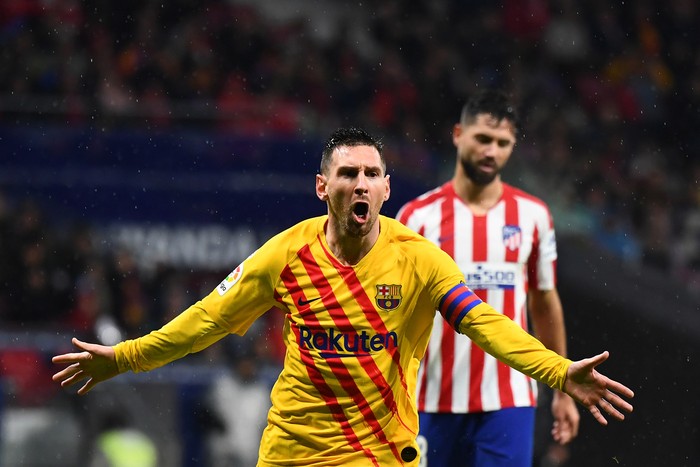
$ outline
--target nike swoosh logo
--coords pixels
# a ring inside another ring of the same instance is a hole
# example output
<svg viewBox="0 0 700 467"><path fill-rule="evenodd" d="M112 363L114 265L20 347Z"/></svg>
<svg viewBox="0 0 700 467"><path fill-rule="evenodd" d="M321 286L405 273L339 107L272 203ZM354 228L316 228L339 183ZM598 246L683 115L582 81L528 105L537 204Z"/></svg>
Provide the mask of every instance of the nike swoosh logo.
<svg viewBox="0 0 700 467"><path fill-rule="evenodd" d="M302 300L300 297L297 302L298 306L303 306L307 305L312 302L320 299L322 297L318 297L307 300Z"/></svg>

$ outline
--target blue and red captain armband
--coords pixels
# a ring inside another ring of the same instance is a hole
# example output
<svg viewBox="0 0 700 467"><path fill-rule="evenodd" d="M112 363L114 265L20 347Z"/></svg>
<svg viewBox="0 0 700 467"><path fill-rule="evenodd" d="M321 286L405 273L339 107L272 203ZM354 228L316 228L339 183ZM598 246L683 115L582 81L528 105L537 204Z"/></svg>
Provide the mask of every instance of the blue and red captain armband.
<svg viewBox="0 0 700 467"><path fill-rule="evenodd" d="M459 283L445 294L439 305L439 311L447 322L457 331L460 324L468 312L483 302L480 298L463 283Z"/></svg>

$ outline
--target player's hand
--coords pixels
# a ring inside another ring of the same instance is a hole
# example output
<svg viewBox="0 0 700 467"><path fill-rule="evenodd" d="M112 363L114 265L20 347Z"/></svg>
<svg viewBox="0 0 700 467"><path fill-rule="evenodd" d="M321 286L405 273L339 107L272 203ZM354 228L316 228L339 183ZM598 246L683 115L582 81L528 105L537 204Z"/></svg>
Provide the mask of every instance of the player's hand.
<svg viewBox="0 0 700 467"><path fill-rule="evenodd" d="M622 384L598 372L595 368L609 358L609 353L605 351L599 355L573 362L567 372L567 377L564 387L564 391L589 410L589 411L600 424L607 425L607 420L603 414L604 412L618 420L624 420L625 416L621 411L632 412L633 406L621 397L634 398L634 392Z"/></svg>
<svg viewBox="0 0 700 467"><path fill-rule="evenodd" d="M87 378L87 382L76 392L81 395L86 394L97 384L119 374L114 351L112 347L89 343L73 338L72 343L83 351L75 353L70 353L54 356L52 362L58 364L69 364L69 366L53 375L53 381L60 381L61 387L68 387Z"/></svg>
<svg viewBox="0 0 700 467"><path fill-rule="evenodd" d="M560 391L554 390L551 408L554 421L551 433L554 440L561 445L567 444L575 438L578 434L580 415L575 402L570 396Z"/></svg>

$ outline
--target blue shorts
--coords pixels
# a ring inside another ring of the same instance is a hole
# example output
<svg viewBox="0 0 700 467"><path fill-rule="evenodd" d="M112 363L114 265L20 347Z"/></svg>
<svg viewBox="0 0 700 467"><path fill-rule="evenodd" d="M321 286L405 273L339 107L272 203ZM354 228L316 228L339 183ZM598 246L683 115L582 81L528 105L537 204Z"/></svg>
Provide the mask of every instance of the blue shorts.
<svg viewBox="0 0 700 467"><path fill-rule="evenodd" d="M534 436L535 408L524 407L503 409L498 411L468 414L420 413L420 430L417 442L421 448L421 466L438 467L532 467Z"/></svg>

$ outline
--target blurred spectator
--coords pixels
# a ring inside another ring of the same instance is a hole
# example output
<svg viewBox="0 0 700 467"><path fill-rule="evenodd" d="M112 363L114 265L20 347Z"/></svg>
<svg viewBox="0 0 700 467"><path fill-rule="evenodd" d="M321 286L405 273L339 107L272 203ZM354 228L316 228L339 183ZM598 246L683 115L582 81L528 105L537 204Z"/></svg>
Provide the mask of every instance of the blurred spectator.
<svg viewBox="0 0 700 467"><path fill-rule="evenodd" d="M452 147L444 136L455 110L444 102L459 102L476 88L495 84L513 91L530 111L524 134L529 146L518 148L535 162L520 175L533 193L549 201L561 194L561 208L572 214L559 217L590 238L632 262L638 260L663 269L678 268L677 277L690 278L697 269L692 261L678 261L668 247L683 235L684 195L698 181L682 176L693 164L700 140L696 130L700 64L697 2L688 0L624 2L549 0L472 2L470 15L463 15L463 4L449 0L406 3L390 0L342 12L342 2L323 2L326 34L320 34L312 1L296 12L274 17L265 5L241 0L161 3L126 1L115 7L102 1L0 2L0 120L98 122L102 125L144 125L153 130L182 124L211 126L228 132L289 135L323 132L344 122L376 128L401 147L398 170L423 179L444 161L438 158ZM13 288L0 298L0 315L7 317L20 311L12 303L21 287L66 301L61 268L46 262L46 251L54 248L53 239L24 237L24 256L10 255L24 274L2 279ZM115 318L125 327L139 327L150 307L123 275L115 300L130 302L127 309L117 306ZM662 153L665 164L655 176L638 173L649 153ZM42 314L37 304L26 303L24 315ZM586 227L588 216L599 217L597 225ZM603 200L589 194L592 181Z"/></svg>
<svg viewBox="0 0 700 467"><path fill-rule="evenodd" d="M124 332L127 339L139 335L151 330L151 310L146 291L147 281L138 269L132 253L124 249L120 249L114 254L110 276L110 285L114 299L115 309L114 317L118 325Z"/></svg>
<svg viewBox="0 0 700 467"><path fill-rule="evenodd" d="M15 326L30 325L44 327L64 319L70 308L72 285L70 275L65 264L61 264L60 259L63 247L55 237L55 230L49 228L39 204L34 199L25 199L18 207L14 215L11 232L4 247L9 258L8 264L2 266L8 268L5 285L7 302L6 319Z"/></svg>
<svg viewBox="0 0 700 467"><path fill-rule="evenodd" d="M562 66L562 71L565 71L564 65L582 65L590 53L589 35L579 11L577 3L572 0L558 0L553 2L552 14L545 28L542 39L547 52L555 64Z"/></svg>
<svg viewBox="0 0 700 467"><path fill-rule="evenodd" d="M12 229L13 212L9 200L2 190L0 190L0 297L0 320L6 321L10 315L17 290L17 286L14 280L17 265L13 253L13 249L14 243Z"/></svg>
<svg viewBox="0 0 700 467"><path fill-rule="evenodd" d="M158 463L158 452L155 444L145 433L138 429L129 421L128 414L122 409L112 408L104 413L99 421L98 432L93 451L93 455L88 467L156 467Z"/></svg>
<svg viewBox="0 0 700 467"><path fill-rule="evenodd" d="M267 413L271 405L269 394L271 386L261 378L262 360L256 356L255 349L251 348L230 357L227 365L228 371L218 378L214 380L208 392L208 402L209 412L220 417L220 430L210 430L208 441L209 451L208 464L225 467L254 467L258 459L259 440L267 423Z"/></svg>

